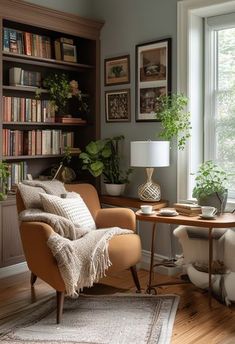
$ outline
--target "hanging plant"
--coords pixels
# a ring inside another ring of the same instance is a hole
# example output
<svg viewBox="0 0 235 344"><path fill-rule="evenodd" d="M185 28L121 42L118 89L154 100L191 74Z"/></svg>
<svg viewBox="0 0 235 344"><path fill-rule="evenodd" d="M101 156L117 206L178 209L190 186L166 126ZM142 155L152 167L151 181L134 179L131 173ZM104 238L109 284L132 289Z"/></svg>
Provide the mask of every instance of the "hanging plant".
<svg viewBox="0 0 235 344"><path fill-rule="evenodd" d="M190 136L191 125L190 118L190 113L184 110L188 102L188 98L182 94L172 94L170 95L162 95L157 98L158 104L158 110L156 114L156 118L161 122L163 128L159 135L159 137L166 140L170 140L175 137L178 139L178 149L183 150L185 146L187 140Z"/></svg>

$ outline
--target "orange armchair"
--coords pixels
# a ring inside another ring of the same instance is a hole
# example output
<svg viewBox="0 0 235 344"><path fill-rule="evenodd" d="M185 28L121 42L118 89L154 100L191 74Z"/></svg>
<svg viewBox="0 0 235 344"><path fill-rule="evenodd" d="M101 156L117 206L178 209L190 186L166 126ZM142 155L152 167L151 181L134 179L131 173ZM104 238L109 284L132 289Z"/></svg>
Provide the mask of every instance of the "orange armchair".
<svg viewBox="0 0 235 344"><path fill-rule="evenodd" d="M57 294L57 323L60 323L63 309L65 290L65 286L59 270L56 261L47 245L47 240L54 230L49 225L41 222L22 222L20 226L20 231L24 252L29 269L31 272L31 285L33 286L38 276L55 289ZM135 232L136 226L136 222L134 213L131 209L119 208L101 209L100 203L96 189L91 184L72 184L65 186L67 190L79 193L88 207L96 223L97 228L103 228L115 226L132 230ZM138 292L140 292L140 286L136 270L136 263L139 262L141 255L141 244L139 236L136 234L132 235L124 234L125 235L115 236L109 241L109 255L112 265L107 271L107 276L126 269L130 269ZM16 196L18 213L24 210L25 206L18 190Z"/></svg>

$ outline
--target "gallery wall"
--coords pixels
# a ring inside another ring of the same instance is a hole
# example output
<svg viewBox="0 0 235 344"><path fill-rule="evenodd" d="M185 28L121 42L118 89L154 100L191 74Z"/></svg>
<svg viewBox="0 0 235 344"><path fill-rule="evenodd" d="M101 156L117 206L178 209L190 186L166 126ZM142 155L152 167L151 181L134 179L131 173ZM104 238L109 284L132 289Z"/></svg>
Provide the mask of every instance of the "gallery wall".
<svg viewBox="0 0 235 344"><path fill-rule="evenodd" d="M125 145L123 149L123 154L125 161L125 165L129 166L129 149L130 141L137 140L155 140L161 128L161 124L156 122L135 122L135 45L156 40L172 37L172 89L176 91L176 40L177 0L149 0L145 1L141 0L92 0L92 16L105 21L101 36L101 134L103 138L121 134L125 135ZM106 123L105 118L105 109L104 92L108 90L117 90L124 88L130 88L131 94L131 123ZM130 54L131 68L131 81L129 85L123 85L104 87L104 59L129 54ZM169 200L171 203L176 201L176 163L177 151L175 142L171 142L171 150L170 167L160 168L155 170L155 180L161 185L163 198ZM158 233L157 248L157 253L168 257L174 249L175 241L172 237L172 229L167 225L161 227ZM137 196L137 186L145 180L145 169L135 168L126 192L126 194L133 196ZM149 249L150 231L145 225L141 232L143 246L146 250Z"/></svg>

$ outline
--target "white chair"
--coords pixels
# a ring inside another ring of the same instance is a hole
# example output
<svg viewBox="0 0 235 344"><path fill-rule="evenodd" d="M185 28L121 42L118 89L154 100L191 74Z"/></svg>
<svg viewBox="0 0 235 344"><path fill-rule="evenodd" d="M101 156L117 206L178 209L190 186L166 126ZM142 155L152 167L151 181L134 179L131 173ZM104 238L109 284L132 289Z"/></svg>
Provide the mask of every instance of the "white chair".
<svg viewBox="0 0 235 344"><path fill-rule="evenodd" d="M228 305L232 302L235 302L235 257L235 232L231 229L214 229L212 234L213 238L213 260L222 260L229 271L223 275L216 274L212 276L213 291ZM202 228L186 226L179 226L174 231L174 235L178 238L183 250L183 262L190 280L195 285L200 288L204 289L208 288L208 273L203 272L196 270L192 264L196 262L203 263L208 263L208 254L209 250L208 243L208 232L206 229Z"/></svg>

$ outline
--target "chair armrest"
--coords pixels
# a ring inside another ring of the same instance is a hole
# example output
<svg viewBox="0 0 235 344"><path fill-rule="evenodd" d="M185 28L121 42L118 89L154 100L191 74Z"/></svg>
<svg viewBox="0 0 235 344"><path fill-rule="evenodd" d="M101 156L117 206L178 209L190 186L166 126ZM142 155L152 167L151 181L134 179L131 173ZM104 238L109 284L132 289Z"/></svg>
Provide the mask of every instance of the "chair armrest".
<svg viewBox="0 0 235 344"><path fill-rule="evenodd" d="M64 283L60 274L57 264L56 260L52 254L51 250L47 245L47 241L50 236L55 232L52 227L45 223L39 222L22 222L20 226L20 231L23 248L27 263L30 270L31 271L54 288L59 291L64 291L65 289Z"/></svg>
<svg viewBox="0 0 235 344"><path fill-rule="evenodd" d="M97 212L95 220L97 228L101 228L114 227L116 226L125 229L129 229L135 231L136 229L136 219L135 214L131 209L127 208L103 208L105 209L101 209Z"/></svg>

